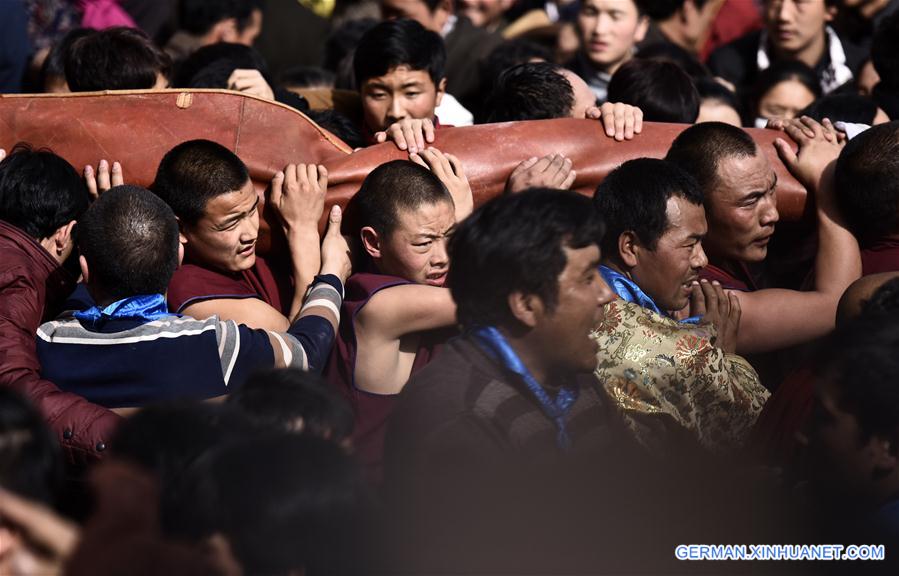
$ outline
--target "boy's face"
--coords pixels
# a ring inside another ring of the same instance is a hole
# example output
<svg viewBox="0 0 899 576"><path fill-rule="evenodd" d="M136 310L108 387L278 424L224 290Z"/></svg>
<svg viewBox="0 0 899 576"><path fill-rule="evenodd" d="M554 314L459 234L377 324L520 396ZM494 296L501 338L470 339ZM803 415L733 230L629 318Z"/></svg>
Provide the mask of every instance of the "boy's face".
<svg viewBox="0 0 899 576"><path fill-rule="evenodd" d="M182 226L182 235L186 240L185 248L190 258L199 264L226 272L237 272L249 269L255 264L256 256L255 247L259 231L258 197L250 179L240 190L220 195L207 201L203 216L194 224Z"/></svg>
<svg viewBox="0 0 899 576"><path fill-rule="evenodd" d="M648 19L640 14L634 0L583 0L577 20L577 26L583 50L594 66L600 70L612 74L616 71L618 67L630 58L635 44L643 40L648 28Z"/></svg>
<svg viewBox="0 0 899 576"><path fill-rule="evenodd" d="M829 9L824 0L767 0L765 8L765 21L772 43L781 51L787 54L794 54L803 50L824 33L825 24L833 19L833 11Z"/></svg>
<svg viewBox="0 0 899 576"><path fill-rule="evenodd" d="M395 228L383 238L379 239L376 253L369 249L369 253L375 258L379 271L385 274L397 276L416 283L437 286L444 286L449 266L446 244L455 226L455 211L452 203L440 201L432 204L424 204L415 209L401 209L397 215L397 223Z"/></svg>
<svg viewBox="0 0 899 576"><path fill-rule="evenodd" d="M390 124L406 118L413 119L434 119L436 108L441 102L445 89L445 79L441 81L439 86L435 86L428 72L424 70L412 70L406 65L402 65L388 71L385 75L366 79L360 88L365 126L373 133L385 130Z"/></svg>

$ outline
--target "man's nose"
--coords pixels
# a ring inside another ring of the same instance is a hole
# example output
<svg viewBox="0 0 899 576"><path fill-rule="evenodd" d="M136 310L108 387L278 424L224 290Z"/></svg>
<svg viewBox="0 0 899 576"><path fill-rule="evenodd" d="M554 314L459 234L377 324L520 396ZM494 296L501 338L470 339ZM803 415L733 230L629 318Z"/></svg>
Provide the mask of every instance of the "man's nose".
<svg viewBox="0 0 899 576"><path fill-rule="evenodd" d="M594 28L594 32L598 35L606 34L609 31L611 23L611 19L607 14L602 13L597 16L596 21Z"/></svg>
<svg viewBox="0 0 899 576"><path fill-rule="evenodd" d="M776 195L771 194L764 200L765 204L763 207L761 218L761 224L764 226L773 225L779 221L779 213L776 206Z"/></svg>
<svg viewBox="0 0 899 576"><path fill-rule="evenodd" d="M705 268L708 264L708 259L702 246L702 242L699 242L691 260L691 267L695 269L701 269Z"/></svg>
<svg viewBox="0 0 899 576"><path fill-rule="evenodd" d="M406 111L401 98L392 98L388 113L391 121L398 121L404 119L406 116Z"/></svg>
<svg viewBox="0 0 899 576"><path fill-rule="evenodd" d="M611 302L617 297L617 295L597 272L598 276L597 283L598 287L597 298L597 303L600 308Z"/></svg>
<svg viewBox="0 0 899 576"><path fill-rule="evenodd" d="M446 239L439 239L435 241L433 250L431 254L430 263L432 266L437 267L445 266L448 262L449 259L446 247Z"/></svg>

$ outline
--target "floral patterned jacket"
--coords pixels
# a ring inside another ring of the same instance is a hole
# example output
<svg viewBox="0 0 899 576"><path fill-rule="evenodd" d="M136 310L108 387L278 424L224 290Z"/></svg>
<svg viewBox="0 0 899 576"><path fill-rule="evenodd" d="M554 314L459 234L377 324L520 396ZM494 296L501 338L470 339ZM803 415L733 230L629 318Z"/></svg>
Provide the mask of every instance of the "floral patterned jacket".
<svg viewBox="0 0 899 576"><path fill-rule="evenodd" d="M662 316L638 305L618 299L605 306L605 319L592 335L599 345L595 375L600 386L618 409L626 424L639 443L651 450L660 450L684 434L691 436L712 452L723 452L742 446L770 394L761 384L754 368L740 356L726 353L715 345L716 329L710 325L687 325Z"/></svg>

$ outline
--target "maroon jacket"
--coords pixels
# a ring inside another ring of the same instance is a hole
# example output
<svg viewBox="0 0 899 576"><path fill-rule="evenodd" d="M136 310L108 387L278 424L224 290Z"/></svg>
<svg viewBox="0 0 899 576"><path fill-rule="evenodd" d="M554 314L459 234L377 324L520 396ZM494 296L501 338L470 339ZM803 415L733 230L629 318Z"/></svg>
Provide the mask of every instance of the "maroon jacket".
<svg viewBox="0 0 899 576"><path fill-rule="evenodd" d="M0 386L9 386L26 396L41 412L57 436L71 463L82 464L100 458L120 417L105 408L92 404L78 395L61 391L55 384L41 378L36 352L35 333L45 316L50 316L74 288L74 279L35 241L21 230L0 220L0 327Z"/></svg>

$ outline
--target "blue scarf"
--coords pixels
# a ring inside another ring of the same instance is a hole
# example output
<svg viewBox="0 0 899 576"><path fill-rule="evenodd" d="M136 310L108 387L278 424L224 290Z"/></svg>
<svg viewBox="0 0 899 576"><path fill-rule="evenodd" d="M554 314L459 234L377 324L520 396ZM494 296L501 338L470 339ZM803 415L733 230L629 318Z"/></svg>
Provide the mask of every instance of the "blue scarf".
<svg viewBox="0 0 899 576"><path fill-rule="evenodd" d="M657 305L639 286L626 276L604 265L600 265L600 272L603 278L606 282L619 297L625 301L635 303L656 313L665 317L669 317L668 313L659 309ZM696 316L682 320L681 323L692 324L698 324L702 316Z"/></svg>
<svg viewBox="0 0 899 576"><path fill-rule="evenodd" d="M148 322L171 315L168 310L165 297L161 294L141 295L130 297L114 302L103 308L95 306L82 311L74 312L72 316L91 327L96 327L109 320L114 319L143 320Z"/></svg>
<svg viewBox="0 0 899 576"><path fill-rule="evenodd" d="M535 396L544 414L554 422L557 428L557 445L565 451L571 448L571 440L567 431L565 419L578 397L579 391L578 387L562 387L554 400L535 379L501 333L493 326L475 328L472 333L483 349L492 357L502 363L505 368L521 377L529 391Z"/></svg>

